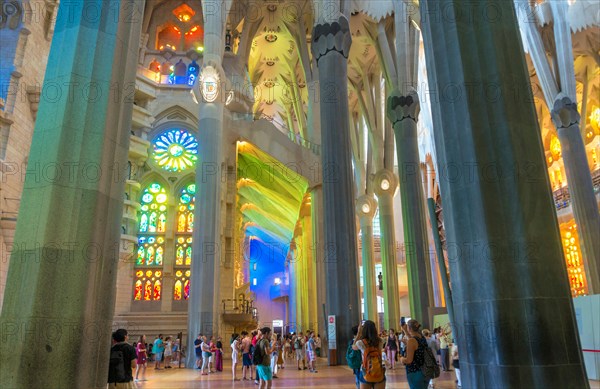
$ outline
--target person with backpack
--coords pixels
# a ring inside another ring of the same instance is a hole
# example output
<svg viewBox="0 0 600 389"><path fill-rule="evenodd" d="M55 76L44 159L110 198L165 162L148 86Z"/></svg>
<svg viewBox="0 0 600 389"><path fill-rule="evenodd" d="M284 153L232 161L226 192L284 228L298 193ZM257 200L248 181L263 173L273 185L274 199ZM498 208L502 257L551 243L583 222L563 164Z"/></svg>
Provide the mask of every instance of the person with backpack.
<svg viewBox="0 0 600 389"><path fill-rule="evenodd" d="M359 325L355 339L352 346L352 350L360 350L362 358L362 362L359 375L360 389L382 389L386 387L385 367L382 360L383 345L377 331L377 327L373 321L367 320Z"/></svg>
<svg viewBox="0 0 600 389"><path fill-rule="evenodd" d="M348 365L353 371L355 378L356 389L360 389L360 382L359 378L360 374L360 370L362 365L362 355L360 350L353 348L354 343L358 333L359 326L354 326L351 330L354 338L350 339L346 353L346 360Z"/></svg>
<svg viewBox="0 0 600 389"><path fill-rule="evenodd" d="M425 337L428 345L437 364L437 352L439 351L439 347L437 342L436 339L431 336L431 332L427 329L426 329L422 331L422 333ZM429 382L429 387L432 388L434 387L434 380L432 377Z"/></svg>
<svg viewBox="0 0 600 389"><path fill-rule="evenodd" d="M421 326L417 320L411 319L402 327L402 331L408 338L406 346L406 356L400 358L400 362L406 366L407 379L410 389L427 389L429 381L432 377L426 377L423 372L423 368L425 364L425 353L431 353L426 338L422 334L420 328ZM437 365L434 358L433 362ZM439 376L439 367L438 374Z"/></svg>
<svg viewBox="0 0 600 389"><path fill-rule="evenodd" d="M306 370L306 364L304 356L303 347L303 335L301 331L300 333L295 335L293 339L294 348L296 355L297 364L298 370ZM300 362L302 361L303 368L300 368Z"/></svg>
<svg viewBox="0 0 600 389"><path fill-rule="evenodd" d="M108 387L112 389L116 388L121 389L130 389L135 388L132 371L136 368L137 364L136 363L137 357L135 348L127 342L128 338L127 330L123 329L119 329L112 333L113 344L110 351L110 356L108 380Z"/></svg>
<svg viewBox="0 0 600 389"><path fill-rule="evenodd" d="M259 385L259 389L265 388L270 389L272 385L273 373L271 369L271 358L272 350L270 346L271 334L271 330L269 327L265 327L260 330L258 339L253 356L253 362L256 367L256 374L260 381Z"/></svg>

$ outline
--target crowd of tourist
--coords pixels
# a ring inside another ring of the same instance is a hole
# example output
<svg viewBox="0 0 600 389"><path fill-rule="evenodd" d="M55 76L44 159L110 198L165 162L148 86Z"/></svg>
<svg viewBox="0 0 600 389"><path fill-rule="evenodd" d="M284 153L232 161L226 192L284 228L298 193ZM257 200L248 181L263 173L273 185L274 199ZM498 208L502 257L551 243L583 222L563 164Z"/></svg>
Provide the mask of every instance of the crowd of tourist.
<svg viewBox="0 0 600 389"><path fill-rule="evenodd" d="M410 389L422 389L433 388L441 369L446 371L455 370L457 387L461 388L461 383L458 350L452 339L450 329L439 327L431 331L422 328L415 319L402 324L398 332L392 329L378 333L375 322L367 320L352 328L353 336L346 351L346 361L353 371L357 389L381 389L386 387L386 371L397 370L399 365L404 367ZM232 334L229 348L231 353L233 381L253 381L261 388L271 388L272 382L289 362L301 371L306 370L310 373L317 373L317 357L321 356L321 337L313 331L294 333L287 335L275 334L268 326L250 332L244 331ZM148 361L153 361L155 370L169 369L183 357L179 338L157 336L151 344L147 343L145 335L141 335L136 343L129 344L127 330L119 329L113 333L109 374L109 388L135 388L134 382L144 381ZM205 376L223 371L224 348L221 337L199 334L193 344L196 360L195 367ZM238 377L241 354L241 378Z"/></svg>

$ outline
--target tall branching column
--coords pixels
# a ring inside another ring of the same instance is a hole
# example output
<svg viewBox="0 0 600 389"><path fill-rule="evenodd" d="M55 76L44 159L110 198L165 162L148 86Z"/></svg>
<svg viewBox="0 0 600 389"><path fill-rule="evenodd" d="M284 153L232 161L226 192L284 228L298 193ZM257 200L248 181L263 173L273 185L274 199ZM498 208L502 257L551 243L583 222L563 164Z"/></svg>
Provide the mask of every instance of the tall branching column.
<svg viewBox="0 0 600 389"><path fill-rule="evenodd" d="M421 14L426 16L422 23L429 83L434 90L441 91L450 86L462 90L462 98L457 99L439 94L439 102L432 105L438 165L443 168L458 167L458 175L439 180L443 201L455 318L454 335L458 343L462 384L465 388L529 388L588 387L558 227L534 105L527 92L517 99L513 92L515 86L530 85L513 3L509 1L464 2L457 0L426 0L420 2ZM489 98L487 85L493 85L498 91L498 98ZM485 15L494 8L496 17L492 23ZM464 18L447 18L460 13ZM476 15L465 20L464 15Z"/></svg>
<svg viewBox="0 0 600 389"><path fill-rule="evenodd" d="M221 255L221 197L223 112L224 104L220 82L224 82L222 68L222 59L224 47L223 30L223 13L225 5L223 0L206 0L202 2L205 35L204 42L204 59L199 79L195 89L199 107L199 117L198 146L200 159L196 171L196 185L198 198L202 200L202 206L196 207L194 212L195 226L193 233L193 257L191 267L190 295L188 309L188 345L192 345L198 334L212 335L218 322L218 281L220 277ZM194 367L194 352L188 352L186 364L190 368ZM211 87L217 87L215 99Z"/></svg>
<svg viewBox="0 0 600 389"><path fill-rule="evenodd" d="M337 315L337 336L336 340L337 356L335 361L330 358L330 364L343 364L345 351L348 341L352 336L350 328L358 323L360 312L358 282L359 284L356 239L356 222L354 208L353 184L347 90L347 60L351 43L351 35L347 18L339 14L338 20L316 24L313 31L311 48L319 70L319 79L321 118L323 179L325 256L324 260L328 277L326 310L328 315Z"/></svg>
<svg viewBox="0 0 600 389"><path fill-rule="evenodd" d="M429 308L431 304L431 272L425 214L425 202L422 182L418 144L417 121L420 108L418 94L414 90L406 95L402 95L397 90L391 93L387 101L387 114L394 128L398 158L398 170L404 232L404 239L408 278L410 308L412 317L428 326L429 320Z"/></svg>

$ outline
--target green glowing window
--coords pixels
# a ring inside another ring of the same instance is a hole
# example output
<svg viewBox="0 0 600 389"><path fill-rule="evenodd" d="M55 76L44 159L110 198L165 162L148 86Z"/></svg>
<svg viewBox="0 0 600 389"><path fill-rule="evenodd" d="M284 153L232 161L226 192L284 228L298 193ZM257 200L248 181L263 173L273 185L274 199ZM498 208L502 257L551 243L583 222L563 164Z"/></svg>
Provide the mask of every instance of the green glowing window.
<svg viewBox="0 0 600 389"><path fill-rule="evenodd" d="M168 171L175 172L183 171L194 166L197 160L197 151L198 143L195 137L187 131L182 129L172 129L158 135L153 142L154 151L153 152L153 157L156 163L162 168Z"/></svg>
<svg viewBox="0 0 600 389"><path fill-rule="evenodd" d="M152 183L143 192L141 199L141 209L139 225L139 233L164 233L166 229L167 194L164 188L159 183Z"/></svg>

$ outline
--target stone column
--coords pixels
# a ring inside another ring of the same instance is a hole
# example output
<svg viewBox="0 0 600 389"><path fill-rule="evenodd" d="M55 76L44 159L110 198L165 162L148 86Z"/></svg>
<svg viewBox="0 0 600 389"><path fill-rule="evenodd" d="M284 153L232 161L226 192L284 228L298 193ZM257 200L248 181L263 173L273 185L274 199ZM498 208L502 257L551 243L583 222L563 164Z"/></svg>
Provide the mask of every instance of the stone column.
<svg viewBox="0 0 600 389"><path fill-rule="evenodd" d="M583 255L585 273L588 284L588 290L590 294L600 293L600 215L591 177L585 146L580 131L580 116L578 112L576 103L564 94L559 94L551 113L552 119L557 129L567 178L568 186L572 201L572 207Z"/></svg>
<svg viewBox="0 0 600 389"><path fill-rule="evenodd" d="M353 181L351 159L351 149L349 132L347 88L347 60L351 43L351 35L347 18L341 15L336 21L323 22L314 26L311 49L316 60L319 72L319 80L321 120L323 179L324 238L325 264L327 279L327 298L326 311L328 315L336 315L337 331L336 344L337 352L334 360L330 349L329 364L345 364L345 351L348 341L352 337L351 327L358 324L360 312L359 297L359 282L357 266L356 223L354 208Z"/></svg>
<svg viewBox="0 0 600 389"><path fill-rule="evenodd" d="M357 200L356 207L356 211L358 215L361 230L362 250L362 263L363 285L364 314L363 319L373 321L378 324L376 282L375 281L376 277L375 273L374 254L373 227L373 220L377 207L377 203L375 199L372 195L363 195Z"/></svg>
<svg viewBox="0 0 600 389"><path fill-rule="evenodd" d="M319 324L319 330L322 335L327 332L326 319L323 313L323 305L326 304L326 291L328 280L323 257L324 253L322 249L324 240L323 233L323 199L322 186L319 184L310 188L311 200L311 214L313 238L312 255L315 264L316 280L316 287L317 291L316 295L317 303L317 320ZM323 341L322 347L323 351L327 349L327 342Z"/></svg>
<svg viewBox="0 0 600 389"><path fill-rule="evenodd" d="M90 0L60 4L44 82L46 86L58 89L55 99L41 98L32 142L9 270L0 323L3 335L0 345L0 385L5 388L106 388L112 320L114 311L120 235L133 100L128 97L135 80L136 62L144 3L131 0Z"/></svg>
<svg viewBox="0 0 600 389"><path fill-rule="evenodd" d="M408 277L409 297L411 316L421 322L425 327L429 327L429 308L432 304L432 293L429 248L426 226L424 196L421 174L418 143L417 122L420 109L419 97L414 89L405 96L395 89L387 99L387 113L394 129L398 159L398 168L406 260Z"/></svg>
<svg viewBox="0 0 600 389"><path fill-rule="evenodd" d="M384 282L383 288L384 300L384 327L387 329L398 329L400 324L400 316L398 270L396 255L396 247L395 230L393 208L393 199L395 192L398 187L398 180L395 176L392 171L384 169L378 172L375 176L373 184L374 190L379 201L379 217L381 230L380 241L383 278Z"/></svg>
<svg viewBox="0 0 600 389"><path fill-rule="evenodd" d="M441 173L440 188L443 201L455 317L454 336L458 342L462 383L465 388L534 388L567 387L590 388L586 376L557 222L529 81L513 2L501 0L467 3L455 0L421 0L422 27L430 88L438 92L438 103L432 105L436 150ZM462 95L460 99L440 92L449 86ZM514 95L515 86L526 86L520 95ZM494 22L490 22L488 12L495 9ZM499 92L491 99L489 85ZM446 17L458 13L463 19Z"/></svg>
<svg viewBox="0 0 600 389"><path fill-rule="evenodd" d="M219 303L218 282L220 278L221 252L221 197L223 150L222 142L224 102L221 84L224 80L222 68L222 58L224 41L223 36L224 23L222 13L225 7L223 0L208 0L202 2L205 35L203 64L198 81L195 87L196 97L199 103L198 162L196 169L196 180L197 196L203 206L196 206L194 213L195 227L193 233L193 255L191 270L190 296L188 306L188 345L192 345L198 334L212 335L218 322ZM217 82L217 98L212 101L209 88L211 82ZM188 353L186 365L189 369L195 366L194 353ZM212 79L207 78L212 74Z"/></svg>

